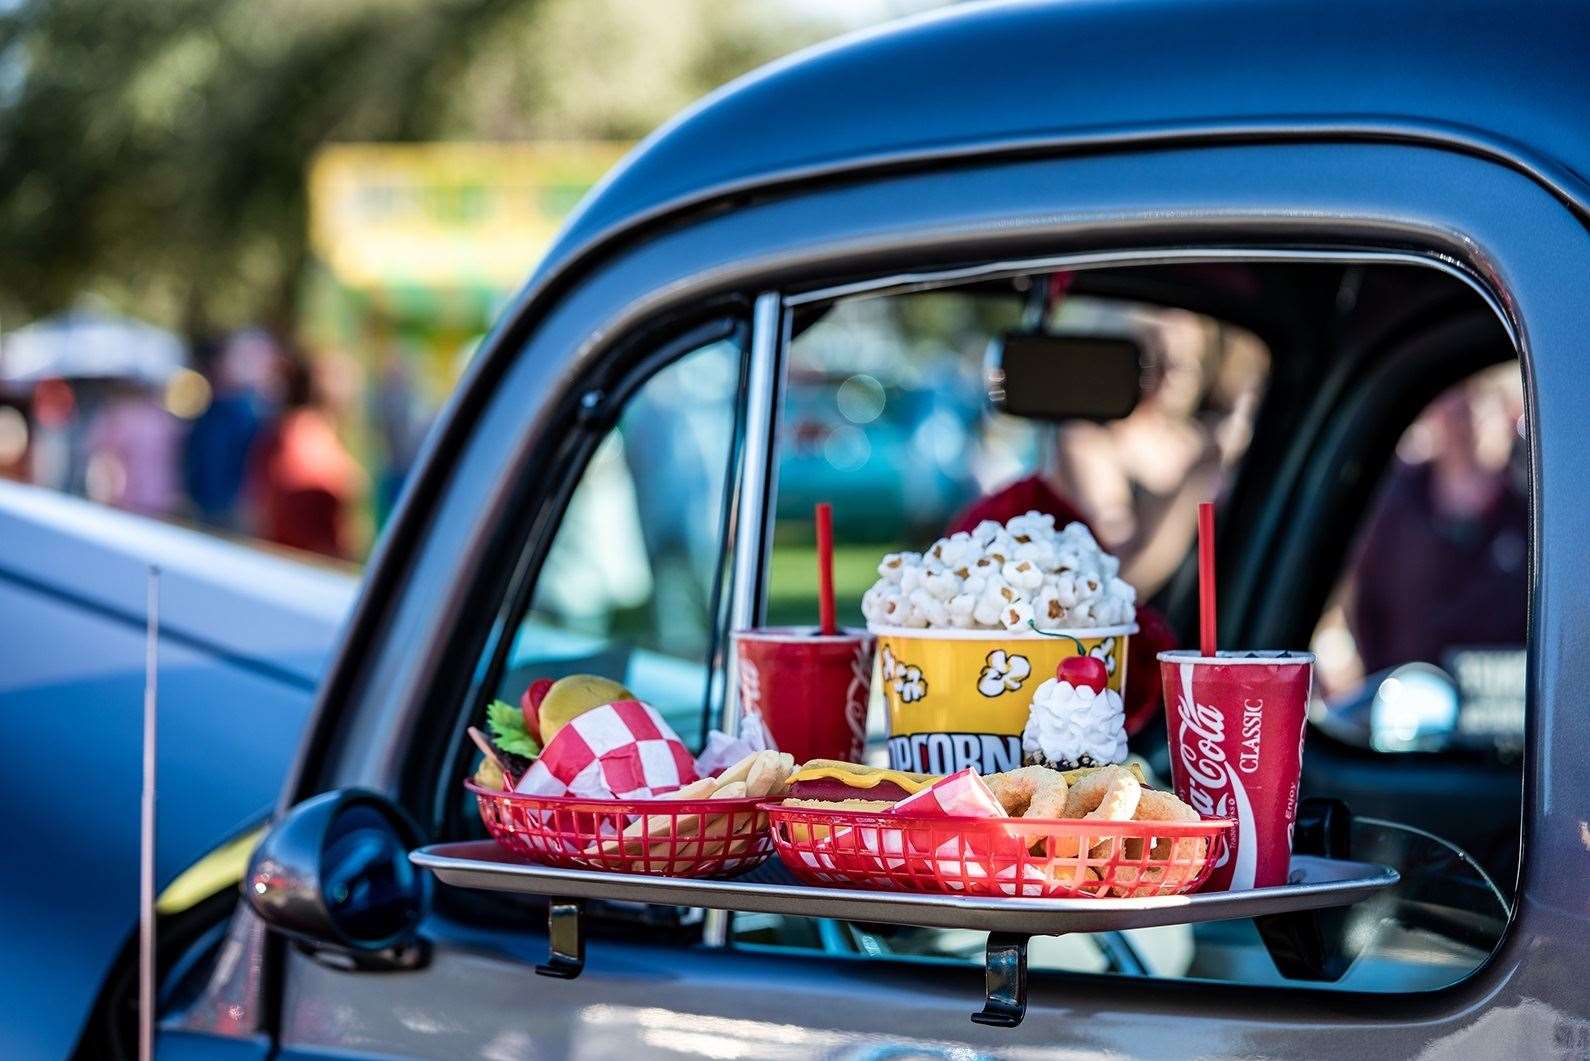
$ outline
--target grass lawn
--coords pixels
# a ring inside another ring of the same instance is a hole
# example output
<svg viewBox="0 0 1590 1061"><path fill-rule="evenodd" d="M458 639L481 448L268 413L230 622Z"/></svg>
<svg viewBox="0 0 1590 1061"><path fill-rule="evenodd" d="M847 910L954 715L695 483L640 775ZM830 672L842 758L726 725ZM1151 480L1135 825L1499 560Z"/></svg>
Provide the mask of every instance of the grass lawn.
<svg viewBox="0 0 1590 1061"><path fill-rule="evenodd" d="M768 625L814 625L818 622L816 546L775 545L770 560L767 618ZM877 578L877 564L889 547L874 543L862 545L835 546L834 577L838 619L842 626L861 626L860 598Z"/></svg>

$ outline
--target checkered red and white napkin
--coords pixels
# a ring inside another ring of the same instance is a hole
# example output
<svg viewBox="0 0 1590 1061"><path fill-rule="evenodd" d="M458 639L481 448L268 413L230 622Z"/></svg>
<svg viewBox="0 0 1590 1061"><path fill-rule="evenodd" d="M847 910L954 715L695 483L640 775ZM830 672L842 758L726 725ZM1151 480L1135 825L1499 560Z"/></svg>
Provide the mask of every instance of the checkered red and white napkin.
<svg viewBox="0 0 1590 1061"><path fill-rule="evenodd" d="M580 714L556 733L517 785L516 791L530 795L600 798L643 799L671 792L699 778L691 754L676 734L654 709L639 701L625 699Z"/></svg>
<svg viewBox="0 0 1590 1061"><path fill-rule="evenodd" d="M896 803L889 813L894 816L942 818L949 817L974 817L985 818L1006 817L1006 812L985 781L975 772L969 768L943 778L914 794Z"/></svg>
<svg viewBox="0 0 1590 1061"><path fill-rule="evenodd" d="M899 830L864 826L840 828L814 846L813 854L801 856L814 868L843 871L853 876L897 872L914 863L937 877L948 891L1029 896L1051 894L1056 887L1023 858L1025 843L1016 833L950 835L934 845L932 829L912 829L903 822ZM894 805L887 816L910 819L1007 818L1006 812L982 778L969 768L942 779Z"/></svg>

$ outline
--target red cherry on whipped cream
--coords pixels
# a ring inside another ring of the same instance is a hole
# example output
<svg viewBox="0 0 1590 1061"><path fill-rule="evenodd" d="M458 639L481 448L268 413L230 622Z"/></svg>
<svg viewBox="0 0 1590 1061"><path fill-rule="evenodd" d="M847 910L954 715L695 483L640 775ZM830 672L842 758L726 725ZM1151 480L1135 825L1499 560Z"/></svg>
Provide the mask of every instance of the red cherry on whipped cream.
<svg viewBox="0 0 1590 1061"><path fill-rule="evenodd" d="M1096 693L1102 692L1108 683L1108 672L1103 660L1090 655L1078 655L1061 660L1056 671L1056 676L1059 681L1066 682L1075 687L1087 686Z"/></svg>

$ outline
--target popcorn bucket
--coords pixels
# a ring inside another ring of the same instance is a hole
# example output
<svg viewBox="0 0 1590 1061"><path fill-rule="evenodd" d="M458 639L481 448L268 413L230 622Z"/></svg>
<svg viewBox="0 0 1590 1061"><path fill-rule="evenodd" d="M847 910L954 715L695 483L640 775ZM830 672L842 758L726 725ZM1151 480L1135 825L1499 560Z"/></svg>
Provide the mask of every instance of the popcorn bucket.
<svg viewBox="0 0 1590 1061"><path fill-rule="evenodd" d="M969 767L984 775L1022 766L1022 739L1034 691L1054 674L1060 661L1084 651L1105 660L1109 687L1119 693L1125 686L1128 640L1139 628L1134 624L1084 630L1018 631L907 628L873 625L868 628L876 635L879 679L888 710L890 767L894 769L947 775Z"/></svg>

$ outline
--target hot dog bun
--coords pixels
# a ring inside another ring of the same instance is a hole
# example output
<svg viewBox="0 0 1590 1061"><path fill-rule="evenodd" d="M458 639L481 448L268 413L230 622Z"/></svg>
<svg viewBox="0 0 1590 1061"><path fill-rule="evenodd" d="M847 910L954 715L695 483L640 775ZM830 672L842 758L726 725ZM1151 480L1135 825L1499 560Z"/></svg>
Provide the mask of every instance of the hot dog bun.
<svg viewBox="0 0 1590 1061"><path fill-rule="evenodd" d="M937 775L910 773L839 761L818 759L807 762L790 779L789 796L803 800L834 802L857 799L893 803L914 794L939 779Z"/></svg>

